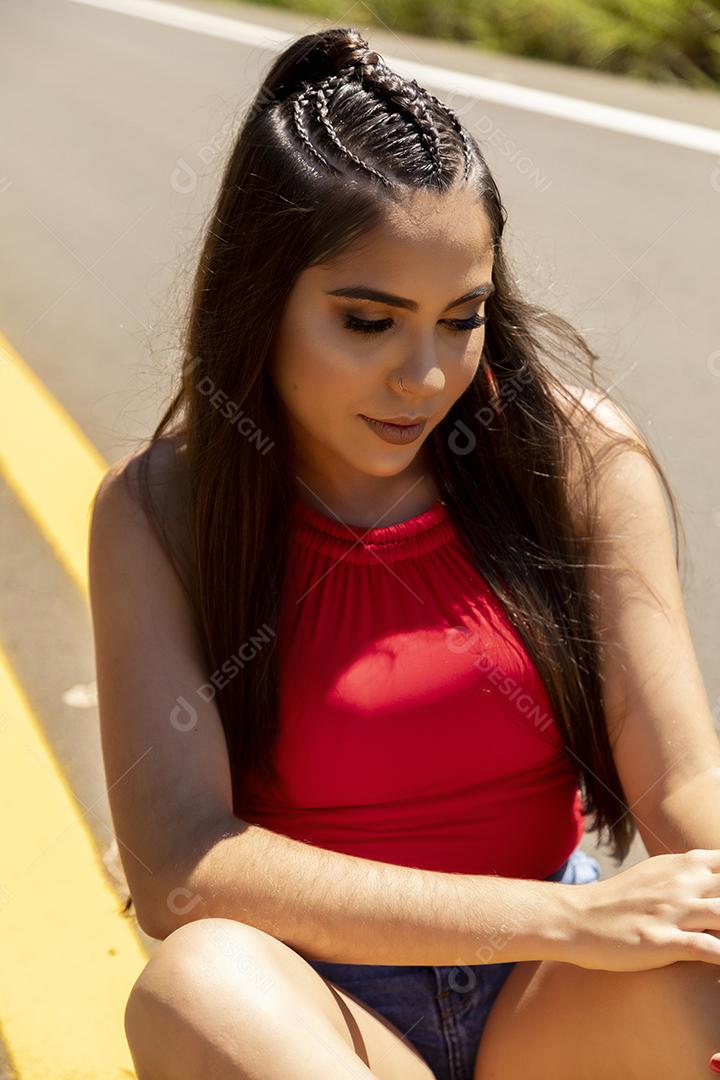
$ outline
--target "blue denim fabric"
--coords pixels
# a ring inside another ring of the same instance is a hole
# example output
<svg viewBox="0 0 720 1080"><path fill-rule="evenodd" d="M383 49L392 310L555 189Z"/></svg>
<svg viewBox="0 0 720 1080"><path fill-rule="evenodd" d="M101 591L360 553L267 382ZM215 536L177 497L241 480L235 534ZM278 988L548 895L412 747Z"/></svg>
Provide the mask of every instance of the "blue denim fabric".
<svg viewBox="0 0 720 1080"><path fill-rule="evenodd" d="M310 960L310 964L320 975L353 995L391 1021L424 1058L438 1080L472 1080L476 1053L485 1023L497 995L514 966L514 962L489 962L466 966L426 966L346 964ZM590 884L601 876L599 862L578 847L558 870L546 879L571 884ZM486 946L488 955L492 955L492 946ZM502 949L501 934L497 946Z"/></svg>

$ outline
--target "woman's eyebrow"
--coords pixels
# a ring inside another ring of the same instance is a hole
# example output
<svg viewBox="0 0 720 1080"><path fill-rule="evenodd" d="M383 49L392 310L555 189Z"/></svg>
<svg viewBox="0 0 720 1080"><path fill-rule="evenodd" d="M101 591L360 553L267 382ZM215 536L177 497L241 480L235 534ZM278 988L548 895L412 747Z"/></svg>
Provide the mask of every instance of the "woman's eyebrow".
<svg viewBox="0 0 720 1080"><path fill-rule="evenodd" d="M362 285L326 291L326 295L339 296L354 299L362 299L374 301L391 306L395 306L417 312L418 305L415 301L392 294L387 293ZM496 290L493 282L486 282L448 304L442 311L447 311L468 302L481 296L488 297Z"/></svg>

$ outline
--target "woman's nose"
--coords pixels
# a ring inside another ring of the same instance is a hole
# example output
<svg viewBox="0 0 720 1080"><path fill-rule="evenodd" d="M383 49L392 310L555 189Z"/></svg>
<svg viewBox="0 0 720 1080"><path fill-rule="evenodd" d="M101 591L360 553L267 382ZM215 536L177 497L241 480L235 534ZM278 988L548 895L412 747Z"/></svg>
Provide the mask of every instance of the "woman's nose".
<svg viewBox="0 0 720 1080"><path fill-rule="evenodd" d="M437 355L436 347L427 346L414 349L412 354L397 372L397 377L402 380L401 385L406 393L414 393L421 397L434 396L445 388L445 376Z"/></svg>

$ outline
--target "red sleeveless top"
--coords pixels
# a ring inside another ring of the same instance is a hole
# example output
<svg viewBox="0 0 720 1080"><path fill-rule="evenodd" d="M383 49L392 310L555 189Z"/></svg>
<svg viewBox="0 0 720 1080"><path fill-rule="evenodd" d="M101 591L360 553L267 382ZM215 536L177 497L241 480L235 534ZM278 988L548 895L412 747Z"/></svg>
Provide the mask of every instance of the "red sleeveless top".
<svg viewBox="0 0 720 1080"><path fill-rule="evenodd" d="M253 776L246 776L237 812L242 819L320 847L375 860L429 870L542 879L560 867L583 837L584 825L580 793L540 676L497 598L477 571L443 501L404 522L367 529L338 522L297 497L292 507L290 551L278 627L280 731L275 756L284 794L279 800Z"/></svg>

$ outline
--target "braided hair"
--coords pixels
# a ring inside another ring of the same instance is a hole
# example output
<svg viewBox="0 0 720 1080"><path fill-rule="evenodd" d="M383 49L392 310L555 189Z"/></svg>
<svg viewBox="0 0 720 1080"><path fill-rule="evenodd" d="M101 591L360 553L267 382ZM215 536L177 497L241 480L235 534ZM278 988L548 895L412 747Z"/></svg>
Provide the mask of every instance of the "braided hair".
<svg viewBox="0 0 720 1080"><path fill-rule="evenodd" d="M307 162L333 176L346 174L350 165L391 188L395 179L367 159L379 127L390 144L404 150L414 143L414 149L423 155L429 181L439 187L447 186L456 176L459 155L462 155L462 176L469 178L475 155L471 138L454 111L413 80L405 79L388 67L356 29L326 31L324 35L309 35L297 44L301 53L295 60L294 74L297 79L306 59L307 76L289 87L268 77L256 102L257 108L276 110L290 120L287 130L292 132L299 152ZM357 123L357 95L363 95L362 124ZM322 67L333 55L337 65L323 72ZM318 50L318 38L323 38L325 47ZM303 43L307 43L307 56L302 55ZM364 154L360 149L364 142L369 147Z"/></svg>

